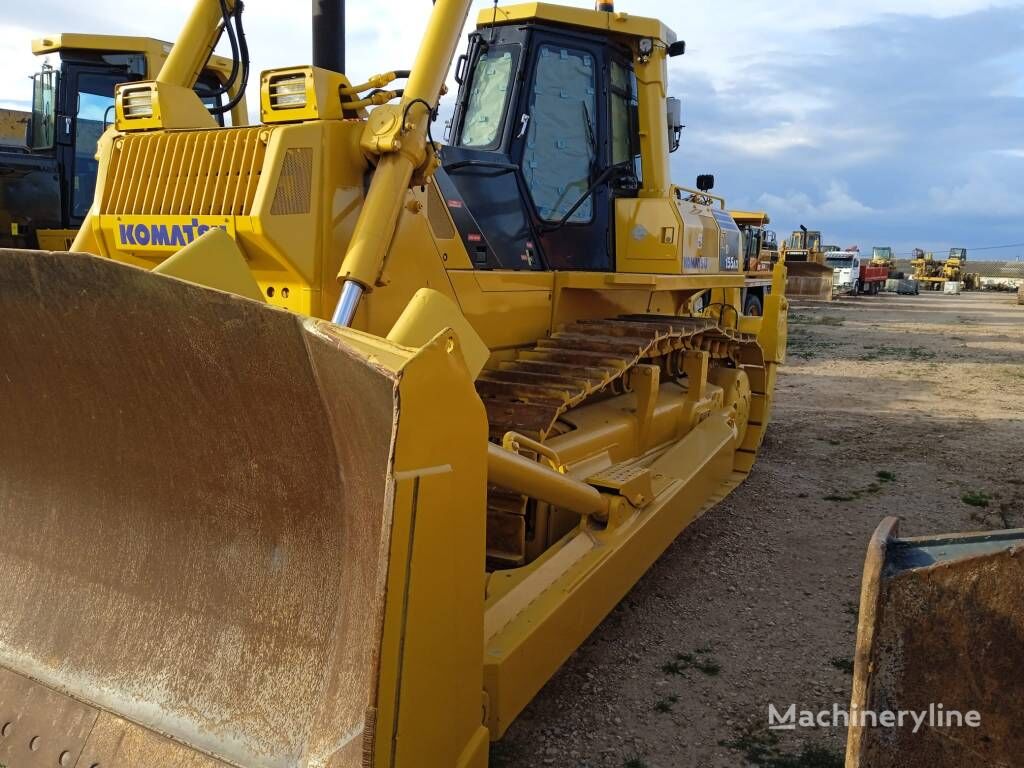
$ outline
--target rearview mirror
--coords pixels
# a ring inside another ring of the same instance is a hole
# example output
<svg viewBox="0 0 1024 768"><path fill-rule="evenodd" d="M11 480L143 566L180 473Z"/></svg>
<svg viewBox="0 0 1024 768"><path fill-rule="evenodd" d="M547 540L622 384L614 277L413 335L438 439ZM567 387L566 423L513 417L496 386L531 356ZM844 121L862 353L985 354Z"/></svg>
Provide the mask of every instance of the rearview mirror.
<svg viewBox="0 0 1024 768"><path fill-rule="evenodd" d="M668 124L669 148L669 152L674 152L679 148L681 141L681 133L683 128L681 112L682 107L680 99L673 97L666 98L666 108Z"/></svg>

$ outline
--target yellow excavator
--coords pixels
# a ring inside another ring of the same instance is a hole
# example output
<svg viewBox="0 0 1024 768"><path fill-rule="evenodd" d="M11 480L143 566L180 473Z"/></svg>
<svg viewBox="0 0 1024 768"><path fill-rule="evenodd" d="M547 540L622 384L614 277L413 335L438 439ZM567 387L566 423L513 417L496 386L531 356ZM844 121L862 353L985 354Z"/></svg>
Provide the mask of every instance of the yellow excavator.
<svg viewBox="0 0 1024 768"><path fill-rule="evenodd" d="M0 250L0 424L0 762L9 766L481 768L514 718L681 531L745 480L761 446L786 345L785 265L775 265L761 316L743 315L740 238L733 219L670 181L669 153L679 142L678 109L667 96L667 61L685 48L663 24L600 4L593 10L532 3L485 9L455 70L460 87L448 147L433 142L431 125L469 8L469 0L436 0L413 66L355 83L345 76L339 34L315 34L314 63L260 74L260 125L220 128L192 87L220 35L242 47L241 6L230 0L199 0L157 78L118 86L114 124L101 136L95 199L70 253Z"/></svg>

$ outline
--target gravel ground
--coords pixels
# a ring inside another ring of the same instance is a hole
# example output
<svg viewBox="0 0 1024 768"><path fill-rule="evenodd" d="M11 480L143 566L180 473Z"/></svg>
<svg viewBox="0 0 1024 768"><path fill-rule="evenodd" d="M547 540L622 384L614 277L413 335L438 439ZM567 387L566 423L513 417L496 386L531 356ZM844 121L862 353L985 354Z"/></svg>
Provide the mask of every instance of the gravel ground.
<svg viewBox="0 0 1024 768"><path fill-rule="evenodd" d="M869 536L884 515L899 515L903 535L1024 526L1024 310L1010 294L974 293L961 295L851 297L827 304L793 303L790 314L790 357L779 376L775 415L755 470L734 494L686 530L534 700L490 753L495 768L531 768L535 766L653 768L767 766L771 768L841 768L846 734L839 728L790 731L774 742L766 729L768 703L815 710L848 705L862 563ZM988 495L988 507L971 506L961 499L970 494Z"/></svg>

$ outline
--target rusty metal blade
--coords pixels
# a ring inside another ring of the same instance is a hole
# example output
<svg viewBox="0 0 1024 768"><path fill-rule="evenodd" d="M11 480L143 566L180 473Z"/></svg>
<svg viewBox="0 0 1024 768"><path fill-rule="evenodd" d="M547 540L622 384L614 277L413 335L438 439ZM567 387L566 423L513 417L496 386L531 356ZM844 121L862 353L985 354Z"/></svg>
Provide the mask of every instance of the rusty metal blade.
<svg viewBox="0 0 1024 768"><path fill-rule="evenodd" d="M345 333L264 305L90 256L0 250L0 670L10 684L0 694L0 719L30 717L59 731L66 720L79 730L41 734L89 755L102 755L102 765L214 766L213 758L242 766L360 765L364 719L375 701L390 517L392 444L397 405L395 372L368 361L347 344ZM60 712L23 711L22 678L89 705L81 714L58 696ZM103 711L84 746L81 725Z"/></svg>
<svg viewBox="0 0 1024 768"><path fill-rule="evenodd" d="M889 518L876 530L867 555L861 599L851 712L920 712L926 718L918 729L907 719L903 727L872 727L872 720L850 722L846 768L961 768L965 766L1017 766L1024 754L1024 728L1020 721L1024 699L1024 529L899 539L895 519ZM962 717L976 711L979 723L975 728L947 715L953 710Z"/></svg>

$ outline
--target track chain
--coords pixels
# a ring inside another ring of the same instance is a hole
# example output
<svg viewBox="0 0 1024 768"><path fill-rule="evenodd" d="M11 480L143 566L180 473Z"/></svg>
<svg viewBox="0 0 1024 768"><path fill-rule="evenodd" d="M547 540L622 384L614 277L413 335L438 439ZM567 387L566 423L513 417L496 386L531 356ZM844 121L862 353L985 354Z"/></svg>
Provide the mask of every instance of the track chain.
<svg viewBox="0 0 1024 768"><path fill-rule="evenodd" d="M628 371L640 362L657 362L671 378L682 374L682 355L689 350L705 350L715 359L760 358L755 335L719 327L712 318L656 315L629 315L611 319L576 321L520 352L516 358L482 372L475 384L487 411L491 440L498 441L511 430L541 442L546 439L564 414L590 398L606 393L620 394L629 390ZM526 498L492 487L488 499L488 541L494 543L524 540ZM522 564L525 553L517 546L489 547L489 557L496 566Z"/></svg>

